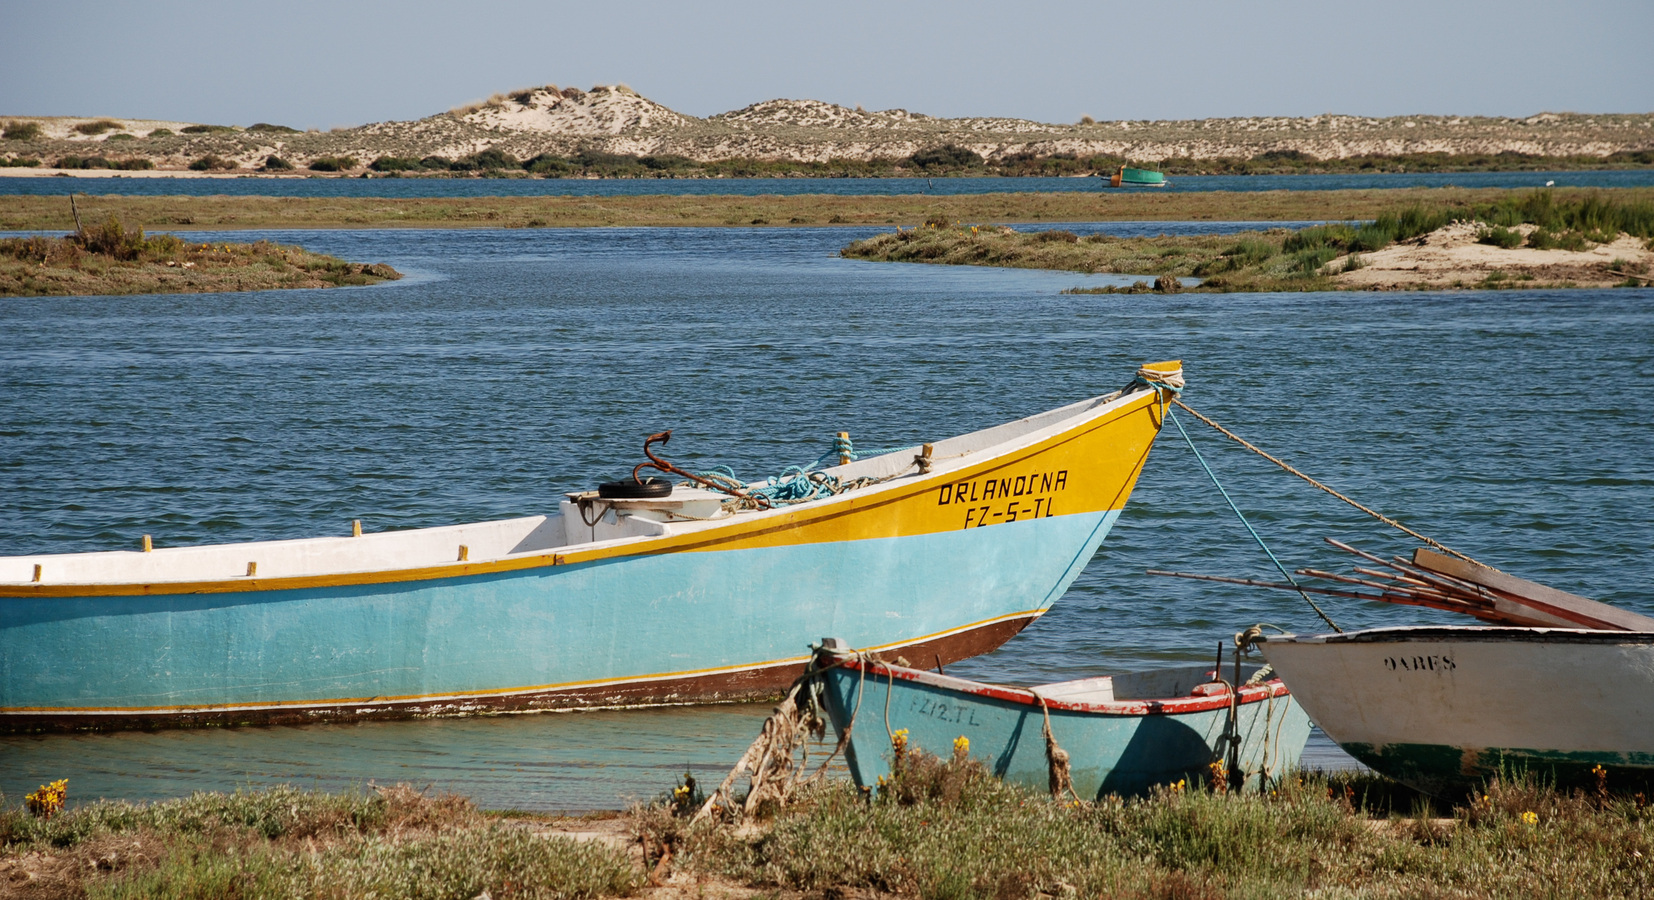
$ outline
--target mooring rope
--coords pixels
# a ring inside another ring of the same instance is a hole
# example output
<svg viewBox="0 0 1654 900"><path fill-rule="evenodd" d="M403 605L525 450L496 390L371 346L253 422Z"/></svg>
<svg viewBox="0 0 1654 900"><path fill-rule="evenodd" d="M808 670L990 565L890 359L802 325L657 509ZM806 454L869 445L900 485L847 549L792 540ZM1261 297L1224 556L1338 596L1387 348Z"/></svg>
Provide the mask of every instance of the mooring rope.
<svg viewBox="0 0 1654 900"><path fill-rule="evenodd" d="M1167 414L1220 494L1258 545L1286 580L1300 595L1323 621L1337 633L1343 631L1298 584L1288 570L1273 553L1230 496L1192 441L1173 411L1167 406ZM1172 403L1183 405L1174 397Z"/></svg>
<svg viewBox="0 0 1654 900"><path fill-rule="evenodd" d="M1343 632L1301 587L1269 548L1232 499L1194 444L1171 408L1172 403L1189 409L1178 397L1185 383L1181 369L1168 373L1163 373L1144 367L1137 371L1134 382L1152 389L1164 407L1166 416L1172 421L1218 491L1249 533L1282 575L1328 626L1338 633Z"/></svg>
<svg viewBox="0 0 1654 900"><path fill-rule="evenodd" d="M1174 397L1171 402L1184 409L1202 422L1249 450L1263 457L1289 473L1303 480L1314 487L1346 503L1381 522L1405 533L1440 551L1474 563L1472 558L1410 528L1396 520L1374 510L1320 482L1249 442L1190 407L1179 398Z"/></svg>
<svg viewBox="0 0 1654 900"><path fill-rule="evenodd" d="M1073 787L1070 755L1058 745L1051 727L1051 720L1046 698L1033 688L1024 688L1039 702L1043 716L1043 730L1048 768L1048 787L1051 796L1055 799L1065 792L1078 802L1082 800Z"/></svg>

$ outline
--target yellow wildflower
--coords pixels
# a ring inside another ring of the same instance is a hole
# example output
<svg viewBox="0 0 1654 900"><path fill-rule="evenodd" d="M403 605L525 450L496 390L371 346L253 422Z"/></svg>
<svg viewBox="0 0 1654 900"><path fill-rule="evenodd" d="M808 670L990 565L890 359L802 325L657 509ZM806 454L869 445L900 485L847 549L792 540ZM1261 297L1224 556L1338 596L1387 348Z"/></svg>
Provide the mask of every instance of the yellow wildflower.
<svg viewBox="0 0 1654 900"><path fill-rule="evenodd" d="M48 819L62 809L66 798L67 786L67 779L62 779L40 787L34 792L25 796L26 805L30 813L38 817Z"/></svg>
<svg viewBox="0 0 1654 900"><path fill-rule="evenodd" d="M958 736L953 743L953 751L956 756L964 756L969 753L970 743L968 738L964 736Z"/></svg>
<svg viewBox="0 0 1654 900"><path fill-rule="evenodd" d="M1538 815L1532 811L1526 811L1521 814L1521 821L1527 825L1536 825L1538 822Z"/></svg>

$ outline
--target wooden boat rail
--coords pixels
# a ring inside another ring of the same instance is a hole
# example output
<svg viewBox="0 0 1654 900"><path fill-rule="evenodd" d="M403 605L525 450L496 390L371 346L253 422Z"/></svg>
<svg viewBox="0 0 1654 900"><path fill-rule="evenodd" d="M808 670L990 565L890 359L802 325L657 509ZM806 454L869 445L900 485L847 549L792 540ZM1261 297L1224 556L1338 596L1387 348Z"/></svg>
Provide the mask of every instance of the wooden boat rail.
<svg viewBox="0 0 1654 900"><path fill-rule="evenodd" d="M1064 696L1059 688L1076 682L1061 682L1020 689L978 682L887 663L855 654L839 656L837 664L846 669L875 677L921 684L1035 708L1126 716L1172 715L1221 709L1230 706L1229 687L1225 682L1209 680L1192 688L1197 692L1184 697L1116 698L1110 701L1092 702ZM1290 695L1290 691L1278 677L1254 685L1243 685L1237 693L1238 702L1243 705ZM1049 694L1044 691L1054 688L1059 690ZM1208 680L1212 672L1203 670Z"/></svg>

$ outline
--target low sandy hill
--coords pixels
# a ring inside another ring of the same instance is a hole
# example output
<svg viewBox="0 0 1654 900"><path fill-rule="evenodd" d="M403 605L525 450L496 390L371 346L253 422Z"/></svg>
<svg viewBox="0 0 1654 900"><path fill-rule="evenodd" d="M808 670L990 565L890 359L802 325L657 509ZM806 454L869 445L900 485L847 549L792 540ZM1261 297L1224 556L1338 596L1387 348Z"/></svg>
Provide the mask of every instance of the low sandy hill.
<svg viewBox="0 0 1654 900"><path fill-rule="evenodd" d="M184 135L185 123L114 119L120 128L97 135L78 134L74 127L96 119L0 116L0 123L38 121L44 133L32 139L0 140L0 158L32 158L50 161L85 152L91 143L108 157L146 158L163 170L178 170L209 153L250 169L275 154L302 168L319 157L351 157L364 164L380 156L458 158L492 147L524 160L543 153L567 156L584 149L625 154L671 154L705 162L727 159L778 159L802 161L901 159L923 149L959 144L992 161L1019 155L1103 155L1140 160L1250 158L1267 153L1299 153L1320 159L1420 153L1479 154L1517 153L1551 157L1594 156L1654 150L1654 114L1600 114L1546 113L1525 118L1418 116L1377 118L1343 115L1182 120L1083 120L1075 125L991 117L940 118L896 108L874 112L813 100L773 99L702 119L677 112L622 86L596 86L586 91L549 85L499 95L477 104L412 121L387 121L320 134L248 129ZM158 128L173 132L173 136L147 136Z"/></svg>
<svg viewBox="0 0 1654 900"><path fill-rule="evenodd" d="M549 86L516 92L464 110L456 111L456 115L465 123L485 128L563 136L604 136L651 129L689 127L698 121L645 98L625 86L598 86L589 91Z"/></svg>

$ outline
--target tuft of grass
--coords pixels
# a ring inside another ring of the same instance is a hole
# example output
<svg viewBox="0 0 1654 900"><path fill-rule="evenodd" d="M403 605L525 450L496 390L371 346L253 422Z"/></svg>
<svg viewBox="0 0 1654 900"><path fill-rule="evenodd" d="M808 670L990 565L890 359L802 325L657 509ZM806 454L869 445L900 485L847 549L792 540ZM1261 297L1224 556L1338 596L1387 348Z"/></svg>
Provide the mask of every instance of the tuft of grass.
<svg viewBox="0 0 1654 900"><path fill-rule="evenodd" d="M43 134L43 130L39 123L24 121L14 121L6 123L0 131L0 138L7 140L30 141L40 138Z"/></svg>
<svg viewBox="0 0 1654 900"><path fill-rule="evenodd" d="M110 131L119 130L123 127L119 122L108 119L103 119L79 123L71 130L83 135L94 136Z"/></svg>
<svg viewBox="0 0 1654 900"><path fill-rule="evenodd" d="M89 169L110 168L111 164L109 160L101 156L85 157L69 155L60 158L55 164L54 168L65 169Z"/></svg>
<svg viewBox="0 0 1654 900"><path fill-rule="evenodd" d="M203 134L229 132L238 130L232 126L201 124L187 126L182 128L181 132L185 134Z"/></svg>
<svg viewBox="0 0 1654 900"><path fill-rule="evenodd" d="M296 134L301 133L299 130L286 126L260 122L249 126L246 130L252 133L263 133Z"/></svg>
<svg viewBox="0 0 1654 900"><path fill-rule="evenodd" d="M56 168L69 169L105 169L128 170L149 170L154 168L153 162L146 158L133 158L121 160L111 160L103 156L83 157L70 155L60 158L55 165Z"/></svg>
<svg viewBox="0 0 1654 900"><path fill-rule="evenodd" d="M267 171L278 171L291 170L295 167L289 161L277 155L268 155L261 168Z"/></svg>
<svg viewBox="0 0 1654 900"><path fill-rule="evenodd" d="M550 177L556 177L570 174L575 171L575 166L569 159L549 153L542 153L522 163L524 168L528 173Z"/></svg>
<svg viewBox="0 0 1654 900"><path fill-rule="evenodd" d="M0 161L0 167L34 168L41 166L41 160L35 158L23 157L11 157Z"/></svg>
<svg viewBox="0 0 1654 900"><path fill-rule="evenodd" d="M1292 270L1303 275L1313 275L1319 273L1323 267L1338 255L1337 248L1325 247L1311 248L1301 250L1293 255Z"/></svg>
<svg viewBox="0 0 1654 900"><path fill-rule="evenodd" d="M521 167L521 162L511 155L500 149L491 147L475 154L467 159L474 168L482 170L516 169Z"/></svg>
<svg viewBox="0 0 1654 900"><path fill-rule="evenodd" d="M1519 231L1494 225L1492 226L1484 226L1478 230L1477 239L1479 243L1495 246L1504 249L1513 249L1520 246L1525 239Z"/></svg>
<svg viewBox="0 0 1654 900"><path fill-rule="evenodd" d="M1288 252L1286 247L1262 237L1243 237L1224 253L1225 269L1231 271L1261 265L1281 253Z"/></svg>
<svg viewBox="0 0 1654 900"><path fill-rule="evenodd" d="M953 144L946 144L939 146L923 149L911 155L905 163L930 173L947 170L961 170L981 167L984 162L983 157L971 149Z"/></svg>
<svg viewBox="0 0 1654 900"><path fill-rule="evenodd" d="M208 171L232 169L236 167L234 162L222 158L213 154L208 154L194 160L189 164L188 169L196 171Z"/></svg>
<svg viewBox="0 0 1654 900"><path fill-rule="evenodd" d="M174 136L174 132L169 129L163 128L158 128L150 131L146 136L150 138L167 137Z"/></svg>
<svg viewBox="0 0 1654 900"><path fill-rule="evenodd" d="M313 159L307 166L309 170L319 172L338 172L356 169L359 165L358 160L348 156L324 156Z"/></svg>
<svg viewBox="0 0 1654 900"><path fill-rule="evenodd" d="M377 172L396 172L420 170L423 166L418 158L408 157L380 156L369 163L368 168Z"/></svg>
<svg viewBox="0 0 1654 900"><path fill-rule="evenodd" d="M1352 252L1346 258L1341 271L1346 273L1356 271L1364 268L1366 264L1364 259L1357 253Z"/></svg>

